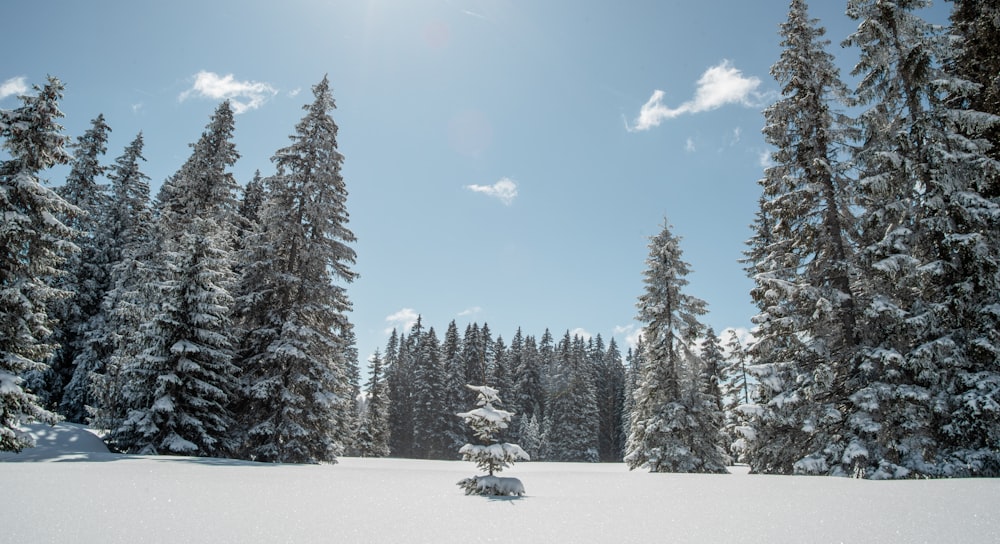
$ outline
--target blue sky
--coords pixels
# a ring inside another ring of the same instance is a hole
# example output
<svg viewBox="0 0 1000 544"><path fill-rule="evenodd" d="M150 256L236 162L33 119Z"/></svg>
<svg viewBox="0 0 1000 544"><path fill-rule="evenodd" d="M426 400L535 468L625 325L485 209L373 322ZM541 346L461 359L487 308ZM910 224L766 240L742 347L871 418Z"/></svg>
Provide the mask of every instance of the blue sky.
<svg viewBox="0 0 1000 544"><path fill-rule="evenodd" d="M710 312L703 320L717 330L749 327L754 310L748 294L752 285L739 262L754 214L767 149L760 134L763 107L777 97L778 86L767 72L780 55L778 27L788 13L786 0L623 1L408 0L147 2L58 0L49 2L17 2L5 7L5 55L0 67L0 108L17 107L16 94L54 74L67 85L63 107L66 132L75 139L100 112L113 130L105 163L111 163L141 129L145 137L146 170L155 189L183 163L219 101L229 97L237 109L235 142L242 157L233 172L243 184L259 169L268 176L274 151L286 145L311 96L310 87L328 73L338 107L335 113L344 165L360 277L349 289L362 360L383 346L391 327L406 327L418 313L441 334L450 321L487 323L508 342L519 325L528 334L571 331L615 337L624 347L637 329L635 303L642 290L648 239L669 221L692 268L688 292L707 301ZM813 0L810 8L826 27L846 78L857 54L838 45L857 24L843 15L846 2ZM939 1L926 17L944 24L950 5ZM66 173L53 170L48 177L57 185Z"/></svg>

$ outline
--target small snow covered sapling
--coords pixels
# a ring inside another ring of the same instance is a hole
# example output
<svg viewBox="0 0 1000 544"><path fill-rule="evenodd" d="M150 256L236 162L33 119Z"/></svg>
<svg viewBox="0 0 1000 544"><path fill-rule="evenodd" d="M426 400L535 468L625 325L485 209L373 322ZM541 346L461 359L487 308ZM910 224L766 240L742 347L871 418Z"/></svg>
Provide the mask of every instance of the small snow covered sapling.
<svg viewBox="0 0 1000 544"><path fill-rule="evenodd" d="M459 450L464 460L476 462L478 468L489 474L464 479L457 483L468 494L496 496L516 495L520 496L524 494L524 487L518 478L497 478L494 474L513 464L517 460L530 460L529 456L519 445L496 442L496 434L507 428L513 413L495 408L493 403L500 404L497 390L487 386L465 386L478 393L477 408L467 412L457 414L473 429L475 435L483 444L466 444Z"/></svg>

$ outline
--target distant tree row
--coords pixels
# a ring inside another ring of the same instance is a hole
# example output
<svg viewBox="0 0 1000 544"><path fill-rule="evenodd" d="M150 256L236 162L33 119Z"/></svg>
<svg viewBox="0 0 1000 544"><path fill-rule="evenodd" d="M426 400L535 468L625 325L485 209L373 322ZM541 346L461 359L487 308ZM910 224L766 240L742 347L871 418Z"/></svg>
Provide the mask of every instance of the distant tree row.
<svg viewBox="0 0 1000 544"><path fill-rule="evenodd" d="M141 170L143 139L140 133L110 168L100 165L110 129L101 115L72 146L61 133L59 103L64 86L52 77L34 96L23 96L21 108L0 112L0 135L10 158L0 163L0 407L0 450L20 450L31 442L17 427L28 420L56 421L55 411L70 421L89 422L107 432L106 441L117 450L134 453L240 457L273 462L331 462L353 438L358 367L345 284L353 280L354 236L347 227L346 192L331 111L335 106L326 77L313 88L315 99L291 136L292 144L274 153L275 175L262 179L259 174L241 191L229 170L239 157L233 142L234 116L228 101L218 107L188 159L151 200L147 176ZM65 183L54 190L44 186L38 173L58 163L72 166Z"/></svg>
<svg viewBox="0 0 1000 544"><path fill-rule="evenodd" d="M393 330L385 349L372 357L366 402L361 416L362 440L357 444L361 455L388 455L428 459L457 459L457 449L474 438L457 414L475 402L475 394L465 384L487 384L505 394L504 409L515 413L510 427L498 439L519 443L533 459L559 461L620 461L624 446L623 416L625 403L626 373L620 352L613 338L606 346L600 335L588 339L566 332L558 343L547 329L540 338L516 331L508 345L502 336L493 337L488 325L468 324L462 335L453 320L441 338L419 318L407 334Z"/></svg>

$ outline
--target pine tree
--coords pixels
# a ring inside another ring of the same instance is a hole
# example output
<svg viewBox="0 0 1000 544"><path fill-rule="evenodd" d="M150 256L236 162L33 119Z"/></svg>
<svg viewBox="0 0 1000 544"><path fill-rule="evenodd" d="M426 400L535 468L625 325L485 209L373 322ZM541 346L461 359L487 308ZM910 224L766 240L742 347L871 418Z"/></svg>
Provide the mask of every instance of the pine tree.
<svg viewBox="0 0 1000 544"><path fill-rule="evenodd" d="M851 379L847 448L830 472L874 478L1000 474L996 448L998 405L995 384L1000 384L993 362L1000 351L995 310L998 290L997 202L987 196L998 163L988 155L989 142L969 137L973 128L994 125L997 119L989 113L949 108L946 101L969 90L969 83L942 70L950 43L937 28L920 18L916 11L929 3L921 0L891 4L861 0L849 2L848 14L860 23L846 43L860 48L860 61L853 72L862 78L856 92L865 139L855 157L860 171L861 238L860 265L863 284L870 294L861 352Z"/></svg>
<svg viewBox="0 0 1000 544"><path fill-rule="evenodd" d="M767 219L753 244L762 250L750 257L755 285L752 295L761 312L755 318L754 373L763 385L754 423L758 439L753 443L749 459L752 469L759 472L824 472L846 448L839 430L843 417L839 409L849 393L846 386L858 348L858 304L851 278L856 277L851 240L855 219L852 215L853 189L841 158L848 135L844 119L835 109L836 101L847 94L832 56L826 50L825 30L810 18L804 0L793 0L781 29L783 52L770 71L782 88L782 98L765 110L765 139L775 148L761 184L763 191L760 214Z"/></svg>
<svg viewBox="0 0 1000 544"><path fill-rule="evenodd" d="M153 288L160 306L141 328L142 354L126 369L128 383L124 390L127 407L125 420L111 433L111 442L125 451L152 454L223 456L232 452L234 419L229 409L236 393L238 370L233 363L232 294L235 279L232 271L236 184L228 170L239 157L231 141L234 128L232 109L227 101L219 105L199 141L192 145L192 155L161 190L157 237L164 256Z"/></svg>
<svg viewBox="0 0 1000 544"><path fill-rule="evenodd" d="M394 328L386 345L385 361L386 365L386 380L389 391L390 405L389 419L390 433L390 450L392 455L398 457L411 457L412 451L414 429L413 410L413 370L410 366L411 360L407 346L408 342L405 334L400 336Z"/></svg>
<svg viewBox="0 0 1000 544"><path fill-rule="evenodd" d="M366 408L362 416L356 443L360 456L365 457L385 457L389 455L389 404L388 393L383 375L383 363L381 353L377 350L370 360L370 372L369 379L365 387L367 398Z"/></svg>
<svg viewBox="0 0 1000 544"><path fill-rule="evenodd" d="M464 408L465 395L464 368L462 357L462 339L458 331L457 323L453 320L448 325L441 348L441 362L444 375L442 387L444 391L444 400L447 415L456 413ZM446 452L454 452L464 444L466 436L463 422L456 418L446 417L444 422L443 443Z"/></svg>
<svg viewBox="0 0 1000 544"><path fill-rule="evenodd" d="M515 400L514 404L522 421L537 415L536 419L541 420L544 416L544 399L543 378L537 344L535 338L530 335L524 338L523 348L519 350L520 354L513 362L514 366ZM511 347L522 334L519 328Z"/></svg>
<svg viewBox="0 0 1000 544"><path fill-rule="evenodd" d="M513 391L513 373L511 369L510 353L502 337L499 334L492 346L492 350L490 374L491 374L487 382L494 388L501 391ZM513 430L509 428L502 433L500 439L504 440L513 439ZM509 407L513 410L515 408L511 403Z"/></svg>
<svg viewBox="0 0 1000 544"><path fill-rule="evenodd" d="M75 247L70 241L75 232L57 218L81 212L44 185L39 177L40 172L58 164L67 164L70 159L64 148L68 142L57 120L63 116L58 107L64 86L58 79L50 76L44 88L34 87L37 95L20 97L22 105L13 111L0 110L0 137L10 158L0 163L0 227L0 451L17 451L34 445L32 438L19 430L21 424L36 421L55 423L58 418L40 405L37 396L24 388L24 375L29 372L44 373L54 348L50 341L53 324L47 310L51 302L69 295L47 282L60 276L62 264Z"/></svg>
<svg viewBox="0 0 1000 544"><path fill-rule="evenodd" d="M639 379L641 374L641 369L645 366L643 355L644 349L644 345L640 336L637 340L635 348L629 348L625 360L626 361L624 395L623 412L621 418L621 423L622 431L625 441L631 435L631 419L635 409L635 394L638 390ZM625 451L625 444L623 444L623 456Z"/></svg>
<svg viewBox="0 0 1000 544"><path fill-rule="evenodd" d="M153 258L159 259L160 253L153 246L149 178L140 169L139 161L145 161L142 152L145 143L140 132L107 173L111 183L111 202L103 231L110 263L109 290L102 301L103 331L95 331L96 351L106 356L104 372L92 376L96 410L92 424L97 429L113 429L119 426L126 416L127 404L123 396L126 375L122 370L134 362L140 352L140 326L150 318L150 306L145 295L152 276L149 272Z"/></svg>
<svg viewBox="0 0 1000 544"><path fill-rule="evenodd" d="M753 430L749 425L749 418L742 408L751 405L747 350L742 344L735 330L731 329L725 346L726 354L726 365L722 372L723 377L722 386L722 396L724 404L724 431L726 436L730 458L734 461L744 461L743 456L747 450L748 434L753 437Z"/></svg>
<svg viewBox="0 0 1000 544"><path fill-rule="evenodd" d="M91 391L91 375L103 372L103 356L98 345L99 335L104 328L103 300L110 287L110 266L114 256L109 254L109 238L106 232L110 202L107 187L97 182L107 169L98 162L106 152L108 134L111 130L105 122L103 114L91 121L92 126L76 142L71 170L64 185L57 190L69 202L86 213L66 218L66 222L80 234L75 241L82 250L67 262L67 281L64 288L75 293L72 298L59 305L56 313L61 322L58 336L62 347L53 361L53 366L67 385L60 399L60 411L69 421L82 422L88 417L87 406L93 406L96 400Z"/></svg>
<svg viewBox="0 0 1000 544"><path fill-rule="evenodd" d="M347 191L341 172L343 157L337 147L337 127L330 114L335 106L327 77L312 88L315 99L298 125L290 146L277 151L273 159L278 172L266 180L268 197L261 212L262 227L250 239L244 278L246 336L240 349L245 391L244 426L249 431L243 454L255 460L275 462L332 462L345 444L353 413L350 326L347 315L351 308L343 283L353 282L357 274L350 269L357 256L349 244L356 240L348 228Z"/></svg>
<svg viewBox="0 0 1000 544"><path fill-rule="evenodd" d="M596 349L594 364L596 369L596 392L598 409L599 429L598 453L601 461L620 461L623 455L625 436L622 429L622 422L625 398L625 369L615 340L612 338L609 342L607 350Z"/></svg>
<svg viewBox="0 0 1000 544"><path fill-rule="evenodd" d="M555 350L555 359L550 370L547 389L546 411L542 434L542 458L548 461L571 461L598 462L599 423L597 403L592 371L588 364L585 344L580 337L570 337L568 330Z"/></svg>
<svg viewBox="0 0 1000 544"><path fill-rule="evenodd" d="M944 67L948 73L975 86L974 90L966 90L950 93L948 103L953 109L984 113L993 116L1000 116L1000 80L996 76L1000 71L1000 8L994 3L975 0L951 0L954 4L951 16L951 33L958 41L946 54ZM971 138L982 138L991 144L985 154L994 161L1000 161L1000 123L988 120L984 123L972 123L962 128L962 133ZM985 197L992 199L1000 198L1000 173L993 168L978 172L986 178L979 190Z"/></svg>
<svg viewBox="0 0 1000 544"><path fill-rule="evenodd" d="M945 325L940 336L954 339L955 346L946 361L947 372L943 387L946 404L937 404L936 437L941 447L938 473L945 476L961 475L1000 476L1000 375L996 363L1000 355L1000 317L996 310L1000 305L1000 152L1000 80L996 76L1000 61L1000 9L995 3L958 0L952 13L953 29L958 38L944 54L946 72L951 78L945 90L945 131L949 138L940 152L949 161L946 180L939 185L937 200L949 203L928 213L930 226L951 231L944 238L940 262L950 271L936 285L943 302L936 313ZM949 222L940 226L932 218L946 216Z"/></svg>
<svg viewBox="0 0 1000 544"><path fill-rule="evenodd" d="M440 357L440 344L434 328L430 327L425 334L411 334L409 338L419 337L415 346L413 363L414 375L413 390L414 420L413 454L415 458L428 459L451 458L451 452L444 452L445 439L447 439L448 425L445 419L448 413L442 386L445 382L445 376Z"/></svg>
<svg viewBox="0 0 1000 544"><path fill-rule="evenodd" d="M683 293L690 267L682 259L679 242L665 223L660 234L652 238L644 282L646 287L638 302L638 319L645 324L642 331L646 349L630 425L625 461L631 469L647 467L653 472L687 472L726 473L724 452L719 444L721 422L712 400L704 391L699 360L694 349L696 339L705 328L697 318L705 313L705 301Z"/></svg>
<svg viewBox="0 0 1000 544"><path fill-rule="evenodd" d="M467 444L459 450L465 460L475 462L480 470L486 471L488 475L464 479L457 483L467 494L493 495L522 495L525 491L519 480L507 478L497 478L493 475L510 466L517 460L531 460L525 451L516 444L497 442L496 436L507 428L513 413L496 408L494 404L500 405L500 400L496 389L485 386L466 386L477 393L477 408L457 415L462 418L473 430L475 436L482 444Z"/></svg>

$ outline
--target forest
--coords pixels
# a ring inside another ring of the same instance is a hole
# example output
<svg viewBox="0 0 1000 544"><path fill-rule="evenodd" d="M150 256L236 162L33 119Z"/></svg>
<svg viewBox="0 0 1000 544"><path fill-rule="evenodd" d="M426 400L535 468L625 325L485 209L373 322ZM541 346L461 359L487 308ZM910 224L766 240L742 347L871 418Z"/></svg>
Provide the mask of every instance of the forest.
<svg viewBox="0 0 1000 544"><path fill-rule="evenodd" d="M923 1L849 0L846 13L858 26L840 45L857 50L856 88L848 88L834 61L821 21L811 18L804 0L791 0L787 19L780 27L782 53L770 69L781 95L763 110L763 135L773 151L758 183L762 194L742 265L753 282L753 339L744 346L734 334L723 340L702 322L707 303L685 292L689 267L667 221L651 239L636 310L643 327L639 342L623 351L614 341L516 329L507 341L484 325L449 323L442 337L419 319L409 331L393 331L384 349L371 358L363 385L348 297L356 259L329 80L323 77L287 145L271 157L277 173L238 185L230 171L236 160L232 105L220 103L182 166L151 196L140 133L111 164L104 163L109 127L101 114L73 141L59 124L63 83L54 77L0 116L0 213L0 450L18 451L32 445L21 424L67 420L101 429L110 448L127 453L237 458L270 463L333 463L339 455L457 459L460 446L473 439L457 414L472 407L468 384L495 387L515 418L500 439L519 443L534 461L618 461L655 472L722 472L738 461L757 473L834 475L878 479L1000 475L1000 8L990 2L954 0L950 26L932 26L917 15ZM40 176L55 165L70 165L68 177L53 189Z"/></svg>

